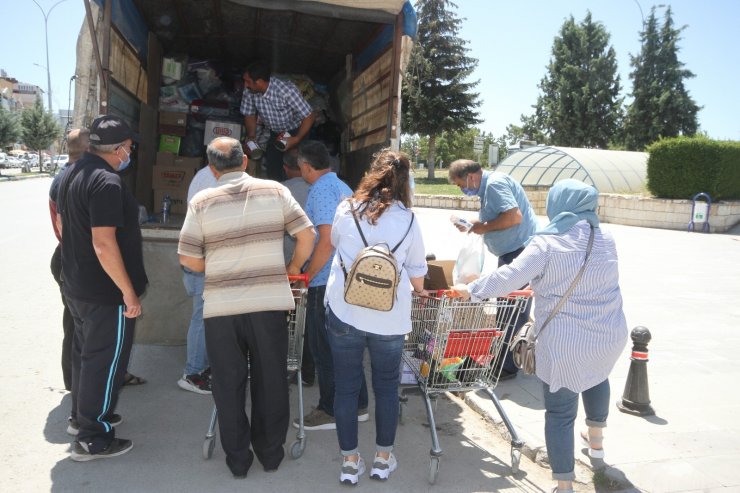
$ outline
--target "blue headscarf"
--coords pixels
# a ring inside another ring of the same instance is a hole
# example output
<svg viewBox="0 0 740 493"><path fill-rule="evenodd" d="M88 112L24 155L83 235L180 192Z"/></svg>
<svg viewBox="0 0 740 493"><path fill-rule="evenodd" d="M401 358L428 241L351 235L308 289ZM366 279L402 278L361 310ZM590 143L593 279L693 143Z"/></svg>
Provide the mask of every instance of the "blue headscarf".
<svg viewBox="0 0 740 493"><path fill-rule="evenodd" d="M594 227L599 227L599 220L596 214L599 193L594 187L574 179L566 179L556 183L549 191L547 201L547 213L550 223L535 234L561 234L566 232L578 222L585 219Z"/></svg>

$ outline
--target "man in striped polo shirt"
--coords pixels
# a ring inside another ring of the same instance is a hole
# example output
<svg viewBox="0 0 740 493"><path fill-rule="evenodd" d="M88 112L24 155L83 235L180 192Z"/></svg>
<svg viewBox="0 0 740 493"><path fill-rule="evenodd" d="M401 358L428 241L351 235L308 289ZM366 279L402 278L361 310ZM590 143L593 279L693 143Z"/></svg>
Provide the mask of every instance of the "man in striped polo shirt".
<svg viewBox="0 0 740 493"><path fill-rule="evenodd" d="M217 186L197 193L190 202L178 245L181 264L192 271L205 272L204 303L203 315L206 329L206 345L212 371L212 390L218 411L222 446L226 454L226 462L235 477L246 477L255 453L266 471L275 471L284 457L283 447L289 423L287 368L288 335L285 312L294 308L293 298L286 274L297 274L311 253L315 234L310 221L286 187L274 181L256 179L246 173L247 160L238 141L227 136L212 140L207 149L209 164L218 178ZM286 268L282 247L284 230L296 238L296 246L291 260ZM245 412L246 386L251 371L250 391L252 399L251 426Z"/></svg>

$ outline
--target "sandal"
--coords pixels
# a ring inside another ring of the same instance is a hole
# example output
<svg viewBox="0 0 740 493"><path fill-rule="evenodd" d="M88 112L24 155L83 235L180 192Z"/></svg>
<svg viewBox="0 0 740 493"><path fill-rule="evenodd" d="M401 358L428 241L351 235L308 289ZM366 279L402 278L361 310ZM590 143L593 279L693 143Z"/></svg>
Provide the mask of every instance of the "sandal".
<svg viewBox="0 0 740 493"><path fill-rule="evenodd" d="M130 386L141 385L147 383L145 379L126 372L124 376L123 386Z"/></svg>
<svg viewBox="0 0 740 493"><path fill-rule="evenodd" d="M592 458L598 459L602 459L606 456L603 448L593 448L591 445L592 441L596 446L602 446L603 437L595 437L591 438L588 433L581 431L580 435L583 441L588 447L588 455Z"/></svg>

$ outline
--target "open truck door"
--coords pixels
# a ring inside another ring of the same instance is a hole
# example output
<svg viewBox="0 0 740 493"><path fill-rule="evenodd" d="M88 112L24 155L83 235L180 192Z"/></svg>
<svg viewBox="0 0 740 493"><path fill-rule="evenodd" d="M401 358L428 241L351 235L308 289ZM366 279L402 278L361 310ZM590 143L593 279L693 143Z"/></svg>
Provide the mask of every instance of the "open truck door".
<svg viewBox="0 0 740 493"><path fill-rule="evenodd" d="M133 186L137 200L152 210L153 176L164 121L162 112L169 110L163 102L165 83L162 75L170 61L177 60L184 72L200 62L218 70L224 92L232 95L241 89L241 69L248 63L257 59L269 62L274 76L298 76L310 81L310 89L328 93L326 107L315 108L336 125L339 141L340 175L354 188L366 171L373 153L384 146L399 147L400 128L401 78L416 32L416 15L410 3L404 0L363 1L341 0L84 0L88 16L82 30L77 65L77 82L75 107L76 125L88 125L98 113L114 113L124 117L140 134L141 140ZM204 125L190 95L175 111L188 113L188 124ZM224 119L238 125L244 120L232 103ZM202 142L196 151L203 158L205 147ZM184 156L195 157L192 147ZM178 86L181 93L188 89Z"/></svg>

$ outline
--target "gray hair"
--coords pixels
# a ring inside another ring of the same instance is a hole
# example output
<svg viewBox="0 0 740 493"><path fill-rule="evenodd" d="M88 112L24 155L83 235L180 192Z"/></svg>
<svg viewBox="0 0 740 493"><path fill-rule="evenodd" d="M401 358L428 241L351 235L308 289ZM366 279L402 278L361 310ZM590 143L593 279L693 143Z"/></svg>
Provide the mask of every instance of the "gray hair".
<svg viewBox="0 0 740 493"><path fill-rule="evenodd" d="M111 153L115 152L118 148L124 144L124 142L113 144L109 144L103 145L93 144L92 141L89 145L89 148L92 152L100 154L105 153Z"/></svg>
<svg viewBox="0 0 740 493"><path fill-rule="evenodd" d="M449 179L451 180L454 178L464 178L471 173L475 173L481 169L481 165L474 161L466 159L460 159L451 163L449 167L448 174Z"/></svg>
<svg viewBox="0 0 740 493"><path fill-rule="evenodd" d="M220 172L242 167L244 155L240 142L234 138L228 137L217 137L207 147L207 155L209 164L213 165L216 170ZM222 151L215 145L220 142L225 142L229 144L229 151Z"/></svg>

